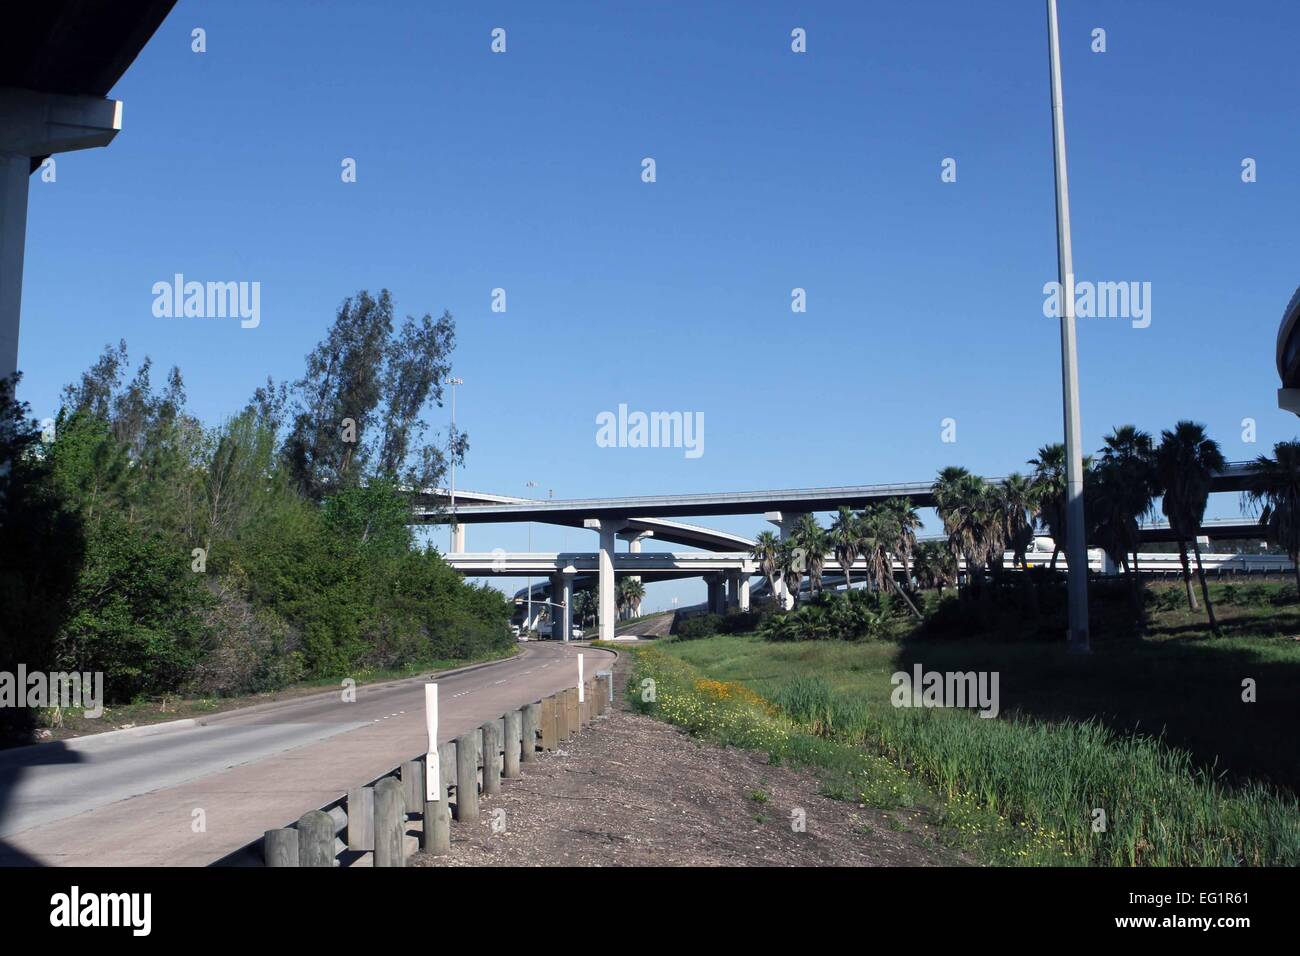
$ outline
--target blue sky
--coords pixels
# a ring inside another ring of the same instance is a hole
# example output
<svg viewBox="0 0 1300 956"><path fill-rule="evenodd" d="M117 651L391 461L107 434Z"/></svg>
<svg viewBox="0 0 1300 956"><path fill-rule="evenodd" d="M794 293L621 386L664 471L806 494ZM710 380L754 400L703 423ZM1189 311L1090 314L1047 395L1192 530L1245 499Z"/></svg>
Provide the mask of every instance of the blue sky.
<svg viewBox="0 0 1300 956"><path fill-rule="evenodd" d="M994 3L388 3L182 0L112 94L125 102L123 131L108 149L59 156L57 183L32 179L20 349L24 396L42 418L106 343L125 337L133 355L182 368L194 412L214 423L238 408L265 377L295 378L346 294L388 286L401 314L451 311L457 319L458 418L472 442L463 488L561 497L923 480L950 463L1001 476L1061 434L1058 326L1042 315L1042 287L1057 271L1045 19L1041 0ZM1062 0L1062 43L1076 275L1082 279L1152 283L1151 326L1141 330L1118 318L1079 321L1083 430L1089 449L1119 422L1157 430L1187 416L1205 422L1231 459L1252 457L1297 434L1294 417L1275 408L1274 341L1282 309L1299 281L1293 211L1300 197L1295 3ZM260 281L262 322L255 330L229 320L154 318L150 287L179 271L191 279ZM703 412L706 452L597 447L595 416L618 408ZM470 527L470 549L525 548L526 526ZM594 547L594 534L535 526L534 549ZM701 586L656 586L650 605L699 599ZM754 533L762 519L730 518L713 525ZM1241 442L1242 418L1257 419L1258 444ZM807 289L807 313L790 312L792 288ZM806 28L808 53L790 51L792 28ZM357 159L358 182L340 182L343 158ZM1258 182L1241 182L1242 158L1257 159ZM490 52L492 28L506 29L507 53ZM1107 53L1090 52L1093 28L1107 30ZM957 159L957 182L940 182L943 158ZM641 182L642 158L656 159L657 183ZM941 442L941 421L957 419L957 443ZM193 28L207 30L207 53L190 51ZM490 311L494 287L506 289L507 313ZM1220 496L1215 513L1236 513L1236 496Z"/></svg>

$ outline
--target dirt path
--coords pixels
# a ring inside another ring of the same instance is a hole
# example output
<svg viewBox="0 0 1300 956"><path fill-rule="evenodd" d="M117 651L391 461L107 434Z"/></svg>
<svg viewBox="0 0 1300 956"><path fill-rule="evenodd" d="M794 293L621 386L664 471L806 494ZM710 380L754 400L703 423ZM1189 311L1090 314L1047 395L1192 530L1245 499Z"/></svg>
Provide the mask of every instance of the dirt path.
<svg viewBox="0 0 1300 956"><path fill-rule="evenodd" d="M554 753L540 754L516 780L503 780L501 793L483 800L481 821L469 825L453 823L451 855L439 858L417 853L408 866L690 865L805 866L949 865L961 862L954 854L925 845L929 836L919 814L880 811L822 797L811 773L766 764L766 756L698 742L667 724L624 710L615 710ZM802 810L807 832L795 832L791 820Z"/></svg>

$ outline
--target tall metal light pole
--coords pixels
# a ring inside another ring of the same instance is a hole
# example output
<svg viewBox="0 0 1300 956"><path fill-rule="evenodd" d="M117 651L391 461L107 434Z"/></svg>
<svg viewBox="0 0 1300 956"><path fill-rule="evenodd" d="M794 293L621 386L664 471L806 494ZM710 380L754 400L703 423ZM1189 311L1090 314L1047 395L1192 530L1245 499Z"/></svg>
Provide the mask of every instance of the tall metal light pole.
<svg viewBox="0 0 1300 956"><path fill-rule="evenodd" d="M453 445L451 450L450 485L451 520L450 531L450 543L451 551L455 552L457 531L455 487L456 448L458 444L455 422L456 396L456 386L465 384L462 378L454 377L447 382L451 387L451 428Z"/></svg>
<svg viewBox="0 0 1300 956"><path fill-rule="evenodd" d="M532 614L532 602L531 577L527 577L528 608L527 622L531 626ZM531 521L528 524L528 550L531 554L531 533L533 525ZM530 480L525 483L526 488L537 487L537 482Z"/></svg>
<svg viewBox="0 0 1300 956"><path fill-rule="evenodd" d="M1074 301L1074 276L1073 271L1058 21L1056 0L1047 0L1047 6L1058 242L1058 269L1062 303L1061 336L1063 403L1067 478L1066 501L1066 530L1067 534L1069 649L1072 653L1090 653L1088 613L1088 572L1083 491L1083 477Z"/></svg>

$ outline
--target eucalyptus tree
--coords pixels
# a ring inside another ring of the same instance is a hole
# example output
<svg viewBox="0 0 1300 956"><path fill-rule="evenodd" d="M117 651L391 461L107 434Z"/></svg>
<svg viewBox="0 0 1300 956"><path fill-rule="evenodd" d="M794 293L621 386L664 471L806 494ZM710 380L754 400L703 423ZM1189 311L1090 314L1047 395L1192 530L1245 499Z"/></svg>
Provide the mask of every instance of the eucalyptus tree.
<svg viewBox="0 0 1300 956"><path fill-rule="evenodd" d="M1274 457L1260 456L1255 461L1248 481L1247 500L1253 507L1260 507L1260 523L1272 541L1286 550L1293 563L1297 584L1297 598L1300 599L1300 440L1275 443Z"/></svg>
<svg viewBox="0 0 1300 956"><path fill-rule="evenodd" d="M851 568L859 555L861 538L859 516L849 506L840 505L828 533L829 543L844 574L847 589L851 589Z"/></svg>
<svg viewBox="0 0 1300 956"><path fill-rule="evenodd" d="M1213 474L1223 469L1226 463L1217 442L1209 438L1202 424L1185 420L1178 422L1172 430L1162 431L1160 444L1155 450L1156 471L1163 494L1162 508L1177 539L1187 595L1191 609L1197 609L1192 589L1186 546L1190 539L1195 557L1198 577L1211 629L1217 635L1218 629L1203 569L1197 537L1203 522Z"/></svg>

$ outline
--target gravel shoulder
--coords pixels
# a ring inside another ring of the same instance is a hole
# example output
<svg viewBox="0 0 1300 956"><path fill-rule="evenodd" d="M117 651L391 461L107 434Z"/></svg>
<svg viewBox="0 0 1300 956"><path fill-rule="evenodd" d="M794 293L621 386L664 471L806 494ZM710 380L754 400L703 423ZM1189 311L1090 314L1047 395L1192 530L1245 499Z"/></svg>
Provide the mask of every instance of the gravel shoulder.
<svg viewBox="0 0 1300 956"><path fill-rule="evenodd" d="M591 724L556 751L523 765L522 777L503 781L500 794L483 798L480 821L470 824L452 823L451 854L437 858L421 852L407 862L412 866L866 866L961 865L960 856L937 846L921 812L879 810L820 797L816 778L805 770L768 765L766 755L704 743L650 717L619 709ZM801 813L807 827L802 833L792 825Z"/></svg>

